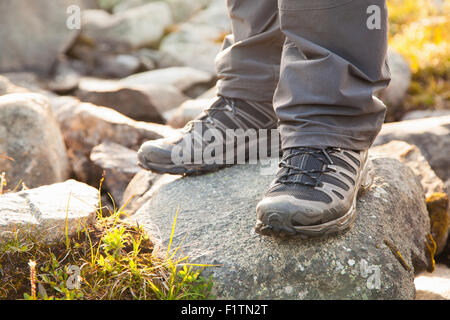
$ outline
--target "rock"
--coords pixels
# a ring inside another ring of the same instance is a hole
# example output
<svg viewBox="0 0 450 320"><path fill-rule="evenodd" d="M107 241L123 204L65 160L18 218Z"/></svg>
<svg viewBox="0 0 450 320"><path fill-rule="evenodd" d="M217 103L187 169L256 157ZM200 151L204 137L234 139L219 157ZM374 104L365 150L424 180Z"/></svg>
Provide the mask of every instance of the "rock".
<svg viewBox="0 0 450 320"><path fill-rule="evenodd" d="M445 182L446 192L448 194L450 194L450 178Z"/></svg>
<svg viewBox="0 0 450 320"><path fill-rule="evenodd" d="M105 80L93 78L82 78L79 84L79 88L75 94L80 100L98 105L109 107L123 114L136 120L160 123L165 122L162 115L166 112L177 107L187 99L178 89L172 86L161 85L152 83L145 84L145 83L133 85L131 80L127 82L119 80Z"/></svg>
<svg viewBox="0 0 450 320"><path fill-rule="evenodd" d="M141 65L140 60L136 57L132 55L127 54L113 55L106 55L106 54L96 59L96 65L92 70L90 74L95 77L114 78L123 78L135 73L140 69Z"/></svg>
<svg viewBox="0 0 450 320"><path fill-rule="evenodd" d="M98 0L98 3L99 7L105 10L110 10L114 8L115 6L120 4L123 0Z"/></svg>
<svg viewBox="0 0 450 320"><path fill-rule="evenodd" d="M88 183L91 185L98 185L101 175L101 169L90 161L90 155L93 148L103 142L113 142L134 150L137 150L143 142L169 136L174 134L174 130L169 127L156 124L140 122L135 121L109 108L101 107L86 103L77 103L77 101L69 98L63 98L59 101L54 101L53 104L56 111L56 115L61 127L68 150L69 158L74 170L77 180Z"/></svg>
<svg viewBox="0 0 450 320"><path fill-rule="evenodd" d="M166 113L165 116L168 119L167 124L175 128L182 128L185 124L194 119L198 117L203 111L211 106L213 102L217 97L217 90L216 85L199 96L195 99L189 100L186 101L177 108Z"/></svg>
<svg viewBox="0 0 450 320"><path fill-rule="evenodd" d="M450 178L450 158L448 155L450 152L450 116L444 116L431 118L397 122L385 124L380 133L375 141L374 146L384 144L393 140L401 140L417 146L439 178L445 181Z"/></svg>
<svg viewBox="0 0 450 320"><path fill-rule="evenodd" d="M77 43L77 45L72 48L70 52L70 56L80 61L84 64L85 70L82 74L94 77L113 78L121 78L126 77L141 70L141 68L146 71L146 66L136 54L111 54L109 49L105 50L101 47L97 48L93 48L87 44Z"/></svg>
<svg viewBox="0 0 450 320"><path fill-rule="evenodd" d="M120 53L124 50L129 49L135 49L153 45L157 45L163 36L166 28L173 24L173 20L170 8L168 4L161 1L157 1L136 8L132 8L122 12L112 15L100 10L87 10L83 12L82 29L78 42L91 44L96 47L99 46L110 49L110 52Z"/></svg>
<svg viewBox="0 0 450 320"><path fill-rule="evenodd" d="M52 0L31 1L23 0L3 0L0 4L0 21L2 21L2 27L0 31L1 46L0 47L0 72L7 72L30 71L45 75L49 73L59 54L64 53L72 43L78 34L78 30L72 30L68 28L66 24L68 17L67 8L72 5L81 5L80 0L62 0L56 2Z"/></svg>
<svg viewBox="0 0 450 320"><path fill-rule="evenodd" d="M403 117L402 121L419 119L435 117L446 116L450 115L450 110L417 110L406 113Z"/></svg>
<svg viewBox="0 0 450 320"><path fill-rule="evenodd" d="M104 53L124 53L129 51L132 49L132 45L124 39L118 38L114 33L114 29L119 28L120 20L117 16L109 14L107 11L93 9L83 11L81 23L82 23L81 33L79 35L76 42L70 52L70 55L79 58L82 56L86 57L93 51Z"/></svg>
<svg viewBox="0 0 450 320"><path fill-rule="evenodd" d="M162 175L154 173L150 171L145 170L141 170L136 174L130 182L125 191L123 195L121 203L120 203L122 207L125 207L125 211L130 215L134 214L142 205L150 199L153 193L159 186L163 185L169 181L172 181L178 177L174 175Z"/></svg>
<svg viewBox="0 0 450 320"><path fill-rule="evenodd" d="M215 98L211 99L199 99L189 100L185 101L182 105L173 112L165 116L169 118L168 119L167 124L175 128L181 128L185 126L189 122L197 117L214 102Z"/></svg>
<svg viewBox="0 0 450 320"><path fill-rule="evenodd" d="M50 100L54 99L59 96L51 91L52 81L50 77L43 78L34 73L28 72L13 72L9 73L4 73L2 74L12 86L11 85L6 93L36 93L40 94L44 96ZM56 86L62 87L65 85L60 83Z"/></svg>
<svg viewBox="0 0 450 320"><path fill-rule="evenodd" d="M83 10L92 9L100 9L99 4L97 0L81 0L81 7Z"/></svg>
<svg viewBox="0 0 450 320"><path fill-rule="evenodd" d="M174 56L168 53L164 53L160 51L144 48L134 52L134 55L138 57L142 65L149 70L158 69L168 68L172 67L181 66L183 65L181 61L177 60Z"/></svg>
<svg viewBox="0 0 450 320"><path fill-rule="evenodd" d="M28 91L24 89L17 86L16 86L10 82L8 78L5 77L0 75L0 96L9 93L26 92Z"/></svg>
<svg viewBox="0 0 450 320"><path fill-rule="evenodd" d="M215 85L208 90L203 93L199 96L196 98L201 99L209 99L216 98L217 96L217 89Z"/></svg>
<svg viewBox="0 0 450 320"><path fill-rule="evenodd" d="M67 94L71 93L76 90L82 74L85 74L87 72L85 65L80 61L64 58L59 59L51 78L46 83L47 88L53 92L60 94Z"/></svg>
<svg viewBox="0 0 450 320"><path fill-rule="evenodd" d="M8 93L19 92L28 92L39 93L48 96L53 95L45 89L45 85L41 79L35 74L30 72L13 72L9 73L5 73L1 74L16 88L13 91L11 87L8 91Z"/></svg>
<svg viewBox="0 0 450 320"><path fill-rule="evenodd" d="M449 203L449 199L446 193L434 193L426 198L427 208L428 212L429 212L431 228L431 234L436 244L435 256L443 253L447 244L450 230L450 220Z"/></svg>
<svg viewBox="0 0 450 320"><path fill-rule="evenodd" d="M230 20L227 8L227 2L220 0L213 0L211 4L205 9L201 11L189 20L190 23L203 24L213 26L220 28L223 32L227 32L227 33L231 31L231 27Z"/></svg>
<svg viewBox="0 0 450 320"><path fill-rule="evenodd" d="M374 183L359 200L357 206L358 213L355 224L350 231L340 236L305 241L276 239L257 235L253 231L255 223L255 208L274 176L261 175L260 167L251 165L234 166L211 174L195 177L179 178L158 188L132 218L147 230L159 250L166 252L177 207L180 207L171 249L181 246L177 252L190 258L189 262L219 265L205 269L204 276L213 275L213 294L220 299L413 299L415 294L414 285L414 274L430 266L431 262L426 252L426 243L429 232L429 221L421 186L411 170L397 160L384 157L373 158ZM403 261L391 252L396 248L402 254Z"/></svg>
<svg viewBox="0 0 450 320"><path fill-rule="evenodd" d="M134 8L153 2L157 1L155 0L120 0L115 2L118 2L108 7L110 8L107 9L112 9L113 14L114 13L119 13L125 11L129 9Z"/></svg>
<svg viewBox="0 0 450 320"><path fill-rule="evenodd" d="M87 225L93 222L96 216L96 212L98 205L98 191L94 188L73 180L69 180L63 183L59 183L14 193L8 193L0 196L0 239L5 240L9 238L18 230L26 233L30 233L36 237L48 242L64 239L66 232L66 216L67 218L67 233L69 236L73 235Z"/></svg>
<svg viewBox="0 0 450 320"><path fill-rule="evenodd" d="M0 171L6 172L9 187L13 188L22 181L31 188L66 180L70 173L70 169L67 157L66 150L60 129L53 115L48 100L40 94L26 93L12 93L0 96L0 154L14 159L14 161L0 157Z"/></svg>
<svg viewBox="0 0 450 320"><path fill-rule="evenodd" d="M417 147L406 143L402 141L392 141L390 143L372 148L370 152L384 154L396 159L407 165L414 173L420 181L425 193L428 211L430 216L431 234L437 246L436 250L436 254L441 253L444 249L447 242L450 224L450 213L448 209L448 198L445 192L445 185L436 175Z"/></svg>
<svg viewBox="0 0 450 320"><path fill-rule="evenodd" d="M169 5L175 22L181 22L186 20L194 14L206 6L212 0L198 0L194 1L190 0L165 0ZM133 8L138 7L151 2L153 2L156 0L126 0L114 6L113 12L116 13L124 11Z"/></svg>
<svg viewBox="0 0 450 320"><path fill-rule="evenodd" d="M199 0L195 1L187 0L164 0L169 4L171 8L174 19L177 23L188 20L192 16L196 13L210 4L211 0Z"/></svg>
<svg viewBox="0 0 450 320"><path fill-rule="evenodd" d="M426 273L420 275L415 279L416 293L416 300L450 300L450 268L443 265L436 265L436 270L432 274Z"/></svg>
<svg viewBox="0 0 450 320"><path fill-rule="evenodd" d="M135 53L135 55L138 59L143 70L147 71L151 71L152 70L157 69L157 65L155 60L151 57L149 57L146 55Z"/></svg>
<svg viewBox="0 0 450 320"><path fill-rule="evenodd" d="M401 107L407 92L411 83L411 71L410 67L408 63L403 57L403 56L389 48L388 54L390 70L391 70L391 81L388 87L382 90L378 95L381 100L387 105L387 117L388 119L392 117L397 113L399 108Z"/></svg>
<svg viewBox="0 0 450 320"><path fill-rule="evenodd" d="M114 199L116 204L118 205L122 199L123 194L128 184L137 173L141 170L138 165L137 152L133 150L124 147L118 144L109 142L105 142L95 147L94 147L90 155L90 160L102 169L105 173L104 188L111 194Z"/></svg>
<svg viewBox="0 0 450 320"><path fill-rule="evenodd" d="M176 88L182 92L187 92L197 86L202 85L209 89L213 84L213 76L209 73L188 67L170 67L172 68L159 69L157 70L144 72L132 75L122 80L122 84L133 86L145 86L151 84L166 86L171 86Z"/></svg>
<svg viewBox="0 0 450 320"><path fill-rule="evenodd" d="M199 12L186 22L178 25L173 32L164 38L161 43L160 49L162 52L171 54L187 66L214 74L216 73L214 60L217 54L220 52L224 38L231 30L231 26L229 20L225 2L220 0L213 0L209 7Z"/></svg>
<svg viewBox="0 0 450 320"><path fill-rule="evenodd" d="M436 257L436 261L439 263L447 265L449 268L450 266L450 241L448 241L446 247L441 254Z"/></svg>
<svg viewBox="0 0 450 320"><path fill-rule="evenodd" d="M428 197L434 193L440 193L445 192L445 186L443 182L435 173L416 145L409 144L403 141L392 141L386 144L377 146L372 148L370 152L375 153L386 154L406 164L414 173L419 179L424 190L424 195Z"/></svg>
<svg viewBox="0 0 450 320"><path fill-rule="evenodd" d="M160 50L164 53L170 54L187 66L214 74L216 73L214 63L216 55L220 52L224 35L224 31L217 27L186 22L178 26L175 32L171 33L163 39L160 46Z"/></svg>
<svg viewBox="0 0 450 320"><path fill-rule="evenodd" d="M64 117L64 113L67 113L71 108L75 108L81 103L80 100L75 97L71 96L56 96L49 98L49 101L54 114L58 121L58 122Z"/></svg>

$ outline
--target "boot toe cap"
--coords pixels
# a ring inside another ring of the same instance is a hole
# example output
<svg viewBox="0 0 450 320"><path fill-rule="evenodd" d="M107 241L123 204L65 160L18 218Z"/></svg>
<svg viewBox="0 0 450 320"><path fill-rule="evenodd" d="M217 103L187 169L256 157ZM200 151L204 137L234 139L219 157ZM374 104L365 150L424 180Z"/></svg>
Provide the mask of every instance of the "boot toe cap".
<svg viewBox="0 0 450 320"><path fill-rule="evenodd" d="M150 141L144 143L140 148L138 152L138 159L140 163L171 163L171 147L169 147L164 143L164 139L160 139L156 140Z"/></svg>

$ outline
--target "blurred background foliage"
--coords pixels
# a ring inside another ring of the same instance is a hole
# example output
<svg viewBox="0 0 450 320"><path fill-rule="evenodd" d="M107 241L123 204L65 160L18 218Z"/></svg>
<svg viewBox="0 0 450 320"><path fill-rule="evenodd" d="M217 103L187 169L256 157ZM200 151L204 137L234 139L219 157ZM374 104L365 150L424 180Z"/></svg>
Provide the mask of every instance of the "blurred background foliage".
<svg viewBox="0 0 450 320"><path fill-rule="evenodd" d="M388 5L390 17L390 46L405 57L409 63L412 71L412 82L403 106L404 112L420 109L450 109L450 0L388 0Z"/></svg>

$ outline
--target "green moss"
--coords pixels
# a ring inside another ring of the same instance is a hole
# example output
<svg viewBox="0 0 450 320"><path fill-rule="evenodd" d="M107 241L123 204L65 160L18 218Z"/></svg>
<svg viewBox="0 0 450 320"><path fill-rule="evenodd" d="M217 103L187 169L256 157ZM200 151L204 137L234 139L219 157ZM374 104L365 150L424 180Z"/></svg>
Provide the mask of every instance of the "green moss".
<svg viewBox="0 0 450 320"><path fill-rule="evenodd" d="M386 245L388 247L395 257L400 263L404 269L408 271L412 271L412 269L403 257L399 249L390 241L386 239L385 238L384 242Z"/></svg>
<svg viewBox="0 0 450 320"><path fill-rule="evenodd" d="M427 241L425 241L425 250L426 255L430 262L429 266L427 270L429 273L434 272L435 268L435 260L434 255L435 257L437 247L432 235L428 233L427 237Z"/></svg>
<svg viewBox="0 0 450 320"><path fill-rule="evenodd" d="M448 196L444 193L432 193L426 200L427 209L429 214L430 219L431 235L438 247L443 247L445 244L450 224L448 212L448 207L449 203Z"/></svg>

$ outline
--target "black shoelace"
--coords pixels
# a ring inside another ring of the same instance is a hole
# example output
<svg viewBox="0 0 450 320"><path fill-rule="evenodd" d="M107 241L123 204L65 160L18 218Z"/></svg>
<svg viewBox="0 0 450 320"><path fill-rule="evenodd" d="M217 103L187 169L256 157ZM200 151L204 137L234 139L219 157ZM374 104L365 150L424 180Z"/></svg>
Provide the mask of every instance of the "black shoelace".
<svg viewBox="0 0 450 320"><path fill-rule="evenodd" d="M324 173L331 172L336 172L336 170L329 167L329 166L334 164L330 156L331 153L340 151L340 148L323 148L303 147L298 148L292 148L290 153L285 153L285 154L279 164L279 168L287 168L286 172L279 176L276 183L289 184L297 184L314 187L321 187L323 184L320 178ZM288 160L298 156L304 156L307 155L312 156L323 164L320 169L314 169L306 170L292 165L288 163ZM312 182L306 181L302 181L302 179L290 179L292 176L304 175L310 178Z"/></svg>

